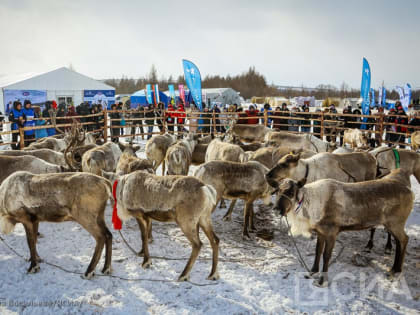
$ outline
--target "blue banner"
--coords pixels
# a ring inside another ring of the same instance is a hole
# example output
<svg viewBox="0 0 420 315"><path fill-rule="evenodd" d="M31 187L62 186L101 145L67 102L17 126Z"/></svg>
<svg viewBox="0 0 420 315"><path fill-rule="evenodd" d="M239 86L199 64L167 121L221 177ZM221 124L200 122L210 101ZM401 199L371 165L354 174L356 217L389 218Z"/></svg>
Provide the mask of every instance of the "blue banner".
<svg viewBox="0 0 420 315"><path fill-rule="evenodd" d="M378 90L378 104L379 106L383 105L382 100L382 95L383 89L381 86Z"/></svg>
<svg viewBox="0 0 420 315"><path fill-rule="evenodd" d="M4 109L7 116L12 109L14 101L20 101L23 105L25 100L30 100L33 105L40 105L42 108L47 100L47 90L10 90L6 89L3 91L3 95Z"/></svg>
<svg viewBox="0 0 420 315"><path fill-rule="evenodd" d="M201 80L201 76L199 70L195 64L190 61L184 59L183 62L184 74L185 80L190 91L195 104L200 111L202 111L202 101Z"/></svg>
<svg viewBox="0 0 420 315"><path fill-rule="evenodd" d="M155 102L157 105L160 101L160 98L158 84L156 84L154 86L154 90Z"/></svg>
<svg viewBox="0 0 420 315"><path fill-rule="evenodd" d="M99 104L108 108L109 109L111 105L111 104L115 103L115 90L84 90L83 95L84 95L83 100L87 102L91 105L94 104Z"/></svg>
<svg viewBox="0 0 420 315"><path fill-rule="evenodd" d="M384 107L386 104L386 91L385 87L382 87L382 103Z"/></svg>
<svg viewBox="0 0 420 315"><path fill-rule="evenodd" d="M170 98L174 99L175 101L176 96L175 92L174 85L170 84L171 85L168 85L169 94Z"/></svg>
<svg viewBox="0 0 420 315"><path fill-rule="evenodd" d="M147 84L146 87L146 98L149 105L155 103L153 102L152 91L151 84Z"/></svg>
<svg viewBox="0 0 420 315"><path fill-rule="evenodd" d="M371 88L371 92L370 105L371 108L375 106L376 105L375 98L375 92L373 88Z"/></svg>
<svg viewBox="0 0 420 315"><path fill-rule="evenodd" d="M411 103L412 92L411 89L411 85L407 83L404 87L404 102L402 104L405 112L407 112L408 111L408 107Z"/></svg>
<svg viewBox="0 0 420 315"><path fill-rule="evenodd" d="M361 98L363 99L362 104L362 112L365 116L369 114L369 95L371 80L371 74L370 67L368 62L364 57L363 59L362 79L361 86ZM362 123L361 129L366 129L366 125ZM366 122L368 118L364 118L363 121Z"/></svg>

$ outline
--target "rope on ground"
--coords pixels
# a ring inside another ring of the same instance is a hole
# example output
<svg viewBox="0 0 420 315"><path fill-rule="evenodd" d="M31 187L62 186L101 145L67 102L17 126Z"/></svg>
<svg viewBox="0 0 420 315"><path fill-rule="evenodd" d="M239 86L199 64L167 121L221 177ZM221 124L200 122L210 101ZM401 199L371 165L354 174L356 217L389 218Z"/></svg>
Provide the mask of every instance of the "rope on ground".
<svg viewBox="0 0 420 315"><path fill-rule="evenodd" d="M291 229L289 223L287 219L287 216L285 216L286 223L289 231L290 233L290 235L288 234L292 240L298 254L298 260L302 266L303 267L307 270L308 273L311 273L310 269L309 269L304 260L298 247L294 237L291 231ZM330 261L329 266L330 266L336 262L338 261L338 259L341 255L344 250L344 246L342 242L338 240L335 241L339 243L340 243L341 247L340 251L334 259Z"/></svg>
<svg viewBox="0 0 420 315"><path fill-rule="evenodd" d="M139 278L127 278L115 275L96 274L100 277L105 277L114 278L126 281L137 281L158 282L174 283L178 282L174 280L162 279ZM66 268L60 266L46 261L41 261L44 263L50 266L54 267L67 273L75 274L80 275L84 275L83 273L66 269ZM0 236L0 240L5 246L7 248L17 256L26 261L25 257L12 248L5 240L5 239ZM218 283L219 282L207 283L197 283L190 281L186 281L189 283L196 286L206 286L217 285Z"/></svg>
<svg viewBox="0 0 420 315"><path fill-rule="evenodd" d="M218 261L221 262L227 262L236 263L253 261L253 262L270 260L279 258L281 259L285 257L283 257L276 255L273 257L261 259L252 258L240 259L236 259L228 258L230 259L219 258ZM176 261L184 260L184 261L188 259L187 257L183 258L175 258L160 256L152 256L151 254L150 258L163 260ZM136 256L138 256L138 254L135 250L128 242L123 235L120 230L118 231L123 241L131 252ZM213 259L211 258L197 258L197 260L206 261L210 261Z"/></svg>

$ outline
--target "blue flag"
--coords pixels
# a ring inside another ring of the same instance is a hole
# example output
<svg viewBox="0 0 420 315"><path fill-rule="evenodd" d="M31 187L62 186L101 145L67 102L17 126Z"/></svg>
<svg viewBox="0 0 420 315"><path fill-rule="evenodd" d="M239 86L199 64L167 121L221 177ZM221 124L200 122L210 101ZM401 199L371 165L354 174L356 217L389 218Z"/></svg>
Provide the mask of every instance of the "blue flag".
<svg viewBox="0 0 420 315"><path fill-rule="evenodd" d="M408 111L408 107L411 103L412 92L411 89L411 85L407 83L404 87L404 102L402 103L404 110L405 111L407 112Z"/></svg>
<svg viewBox="0 0 420 315"><path fill-rule="evenodd" d="M384 107L386 104L386 91L385 87L382 87L382 103Z"/></svg>
<svg viewBox="0 0 420 315"><path fill-rule="evenodd" d="M147 84L146 87L146 98L149 105L153 104L154 102L153 103L152 91L151 84Z"/></svg>
<svg viewBox="0 0 420 315"><path fill-rule="evenodd" d="M201 112L202 110L202 101L201 80L201 76L199 70L195 64L190 61L184 59L183 62L184 74L185 80L189 89L191 92L192 97L196 105L199 109Z"/></svg>
<svg viewBox="0 0 420 315"><path fill-rule="evenodd" d="M375 100L375 91L372 87L371 90L371 96L370 103L370 107L374 107L376 103Z"/></svg>
<svg viewBox="0 0 420 315"><path fill-rule="evenodd" d="M176 96L174 86L175 85L171 84L169 86L168 84L169 95L171 99L171 103L173 99L174 102L176 98Z"/></svg>
<svg viewBox="0 0 420 315"><path fill-rule="evenodd" d="M369 95L371 80L371 74L370 67L368 62L364 57L363 59L362 79L361 86L361 98L363 99L362 104L362 112L365 116L369 114ZM366 129L366 125L362 123L361 129ZM368 118L364 118L363 121L366 122Z"/></svg>

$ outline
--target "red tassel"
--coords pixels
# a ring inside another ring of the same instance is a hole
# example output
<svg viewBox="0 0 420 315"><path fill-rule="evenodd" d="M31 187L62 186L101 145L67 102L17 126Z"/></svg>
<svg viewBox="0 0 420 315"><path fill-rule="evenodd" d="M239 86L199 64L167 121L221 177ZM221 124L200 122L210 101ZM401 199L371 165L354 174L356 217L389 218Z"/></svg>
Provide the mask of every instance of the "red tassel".
<svg viewBox="0 0 420 315"><path fill-rule="evenodd" d="M121 230L122 226L122 222L118 216L117 211L117 206L116 189L118 184L118 180L116 180L113 184L112 195L113 193L114 202L112 218L112 222L115 230Z"/></svg>

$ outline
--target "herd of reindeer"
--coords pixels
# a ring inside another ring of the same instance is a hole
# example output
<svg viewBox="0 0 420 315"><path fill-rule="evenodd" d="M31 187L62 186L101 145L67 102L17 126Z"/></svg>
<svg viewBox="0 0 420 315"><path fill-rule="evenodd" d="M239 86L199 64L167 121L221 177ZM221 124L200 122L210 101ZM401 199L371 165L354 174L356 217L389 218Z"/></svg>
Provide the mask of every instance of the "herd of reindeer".
<svg viewBox="0 0 420 315"><path fill-rule="evenodd" d="M212 266L208 279L215 280L219 278L218 267L219 240L212 227L212 213L219 201L224 208L224 198L232 201L223 219L229 221L237 199L244 200L243 238L250 238L250 233L255 231L253 203L259 199L287 218L294 236L316 234L317 239L314 263L309 275L317 286L328 286L328 266L337 236L341 231L371 229L370 238L367 248L372 249L375 226L384 226L389 233L385 252L391 251L393 237L396 244L395 260L390 272L394 276L401 273L408 237L404 230L406 221L413 208L414 195L410 188L410 174L420 181L420 156L414 151L384 147L368 150L366 136L358 129L345 130L344 146L338 148L336 143L329 143L309 134L293 134L286 131L276 131L261 125L240 125L233 122L224 136L200 136L186 133L181 140L171 134L156 135L149 139L144 148L147 158L140 158L135 154L141 147L130 143L102 142L91 133L87 134L75 123L70 131L61 136L41 139L20 151L0 150L0 230L6 234L12 232L16 223L23 223L30 252L29 274L37 272L41 261L36 249L39 221L53 222L76 221L96 239L95 252L83 277L91 279L105 246L104 274L111 273L112 235L105 224L104 213L108 202L113 202L118 218L123 221L135 218L141 231L143 267L148 267L151 263L148 245L152 240L152 220L176 222L191 244L192 251L188 261L178 280L187 280L202 246L199 236L200 228L204 232L212 248ZM196 165L193 176L188 176L190 165ZM320 256L323 255L323 267L320 273ZM162 176L156 174L158 167L162 167Z"/></svg>

